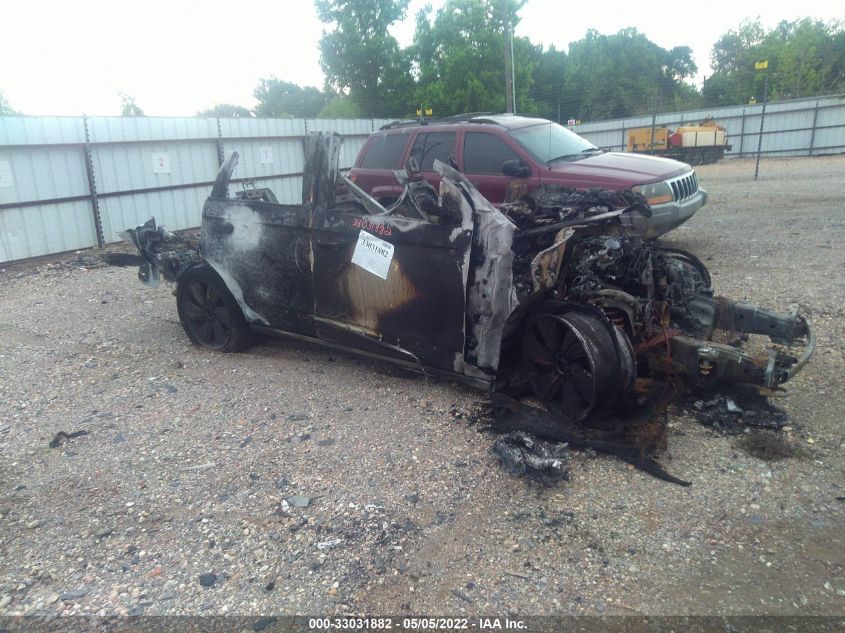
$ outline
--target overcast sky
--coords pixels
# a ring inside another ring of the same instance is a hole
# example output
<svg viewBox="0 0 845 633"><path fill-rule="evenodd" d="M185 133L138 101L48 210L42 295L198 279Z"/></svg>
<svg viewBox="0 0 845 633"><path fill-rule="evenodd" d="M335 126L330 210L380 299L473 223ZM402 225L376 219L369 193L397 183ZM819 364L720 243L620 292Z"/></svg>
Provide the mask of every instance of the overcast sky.
<svg viewBox="0 0 845 633"><path fill-rule="evenodd" d="M175 116L192 115L219 102L254 107L252 92L260 78L273 76L302 85L323 86L317 44L322 28L310 0L196 0L0 0L0 90L12 107L27 114L117 115L120 109L119 91L128 92L148 115ZM760 16L767 28L782 20L803 17L845 20L842 0L755 0L695 2L660 0L640 3L598 0L576 4L554 0L529 0L520 12L521 22L515 34L564 49L591 28L607 34L632 25L665 49L680 45L691 46L701 75L709 74L710 48L719 36L745 19ZM412 0L406 22L391 29L403 45L409 44L413 34L413 16L425 0ZM430 0L436 8L443 0Z"/></svg>

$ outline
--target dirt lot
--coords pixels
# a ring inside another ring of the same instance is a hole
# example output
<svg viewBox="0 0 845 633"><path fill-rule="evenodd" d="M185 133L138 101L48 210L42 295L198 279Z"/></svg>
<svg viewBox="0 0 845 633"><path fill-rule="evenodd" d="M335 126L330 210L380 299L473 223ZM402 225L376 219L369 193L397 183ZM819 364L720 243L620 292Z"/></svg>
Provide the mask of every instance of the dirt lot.
<svg viewBox="0 0 845 633"><path fill-rule="evenodd" d="M668 452L661 459L671 473L694 481L689 489L664 483L612 457L573 452L569 480L548 489L504 473L489 450L495 435L467 417L485 394L441 381L424 381L387 366L298 344L271 341L241 355L219 355L192 348L179 326L174 299L167 288L149 289L137 282L135 268L79 266L79 256L7 268L0 275L0 613L170 614L409 613L530 615L535 614L800 614L845 615L845 482L843 478L845 359L845 158L768 160L754 183L752 161L729 161L697 169L711 202L665 242L697 253L711 269L717 292L784 311L797 304L818 330L818 353L778 400L792 418L784 437L802 456L773 462L760 461L738 448L739 439L703 426L678 410L672 412ZM57 432L88 431L50 448ZM306 508L284 500L295 495L311 498ZM85 253L81 263L95 263L96 253Z"/></svg>

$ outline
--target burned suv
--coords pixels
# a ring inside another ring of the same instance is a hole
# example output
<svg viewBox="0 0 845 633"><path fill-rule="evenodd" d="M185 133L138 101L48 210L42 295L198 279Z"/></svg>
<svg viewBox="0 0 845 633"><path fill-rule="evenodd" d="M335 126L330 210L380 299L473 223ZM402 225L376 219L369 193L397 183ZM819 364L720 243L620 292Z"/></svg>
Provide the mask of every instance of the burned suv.
<svg viewBox="0 0 845 633"><path fill-rule="evenodd" d="M349 193L337 198L339 136L320 134L307 137L302 205L279 204L268 189L247 189L229 197L227 189L238 158L235 152L224 162L202 212L202 234L198 247L150 222L126 232L144 260L138 275L152 286L162 277L177 284L177 310L186 334L195 345L227 352L245 349L261 334L301 339L455 379L492 391L497 410L533 419L532 433L559 433L560 429L610 429L627 437L639 424L607 425L608 415L636 409L642 376L656 383L664 376L708 383L739 382L776 389L806 363L816 343L811 327L798 313L780 315L763 308L714 295L708 270L694 255L625 234L631 215L648 213L642 194L601 190L581 192L539 188L533 195L495 208L466 176L438 160L432 165L441 177L436 190L411 162L395 176L403 186L396 202L388 209L346 177L341 179ZM746 354L738 344L712 340L715 332L765 334L774 344L766 353ZM525 396L544 406L542 410L518 402ZM641 456L657 442L650 440L635 453Z"/></svg>
<svg viewBox="0 0 845 633"><path fill-rule="evenodd" d="M372 134L357 157L349 178L385 206L390 206L402 192L403 187L394 177L394 170L401 169L409 158L415 159L424 177L435 187L441 177L433 165L438 159L462 172L483 196L495 206L532 192L540 186L585 190L601 188L617 191L632 189L643 194L650 204L651 216L631 212L623 218L627 233L645 238L654 238L675 228L690 218L706 202L707 194L699 185L695 172L689 165L674 160L629 153L604 152L570 130L548 120L506 114L494 115L466 115L431 121L405 121L393 123Z"/></svg>

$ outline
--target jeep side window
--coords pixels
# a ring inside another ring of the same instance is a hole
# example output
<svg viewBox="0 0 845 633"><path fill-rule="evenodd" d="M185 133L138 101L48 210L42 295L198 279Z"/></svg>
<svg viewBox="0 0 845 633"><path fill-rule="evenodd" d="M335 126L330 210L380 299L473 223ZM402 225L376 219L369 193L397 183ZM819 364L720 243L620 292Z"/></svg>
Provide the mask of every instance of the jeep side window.
<svg viewBox="0 0 845 633"><path fill-rule="evenodd" d="M484 174L502 174L502 166L505 161L514 160L519 160L519 156L514 150L498 137L491 134L472 132L467 132L465 136L463 158L465 173Z"/></svg>
<svg viewBox="0 0 845 633"><path fill-rule="evenodd" d="M408 134L382 134L373 138L371 143L361 161L360 167L371 169L399 169L401 166L400 162L402 153L408 138Z"/></svg>
<svg viewBox="0 0 845 633"><path fill-rule="evenodd" d="M455 153L456 132L431 132L429 133L419 133L412 148L410 156L416 159L421 171L434 171L433 164L434 160L438 159L449 165L449 157Z"/></svg>

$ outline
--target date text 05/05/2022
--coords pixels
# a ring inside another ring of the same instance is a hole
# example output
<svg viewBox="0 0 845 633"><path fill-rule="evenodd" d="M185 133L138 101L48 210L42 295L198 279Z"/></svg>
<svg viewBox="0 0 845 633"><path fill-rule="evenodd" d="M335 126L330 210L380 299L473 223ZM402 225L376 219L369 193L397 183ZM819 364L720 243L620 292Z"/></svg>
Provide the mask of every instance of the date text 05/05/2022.
<svg viewBox="0 0 845 633"><path fill-rule="evenodd" d="M463 630L524 630L528 627L524 621L515 619L491 617L479 618L453 617L405 617L401 619L389 617L370 617L366 618L345 617L341 618L312 618L308 620L309 630L405 630L409 631L424 630L456 631Z"/></svg>

